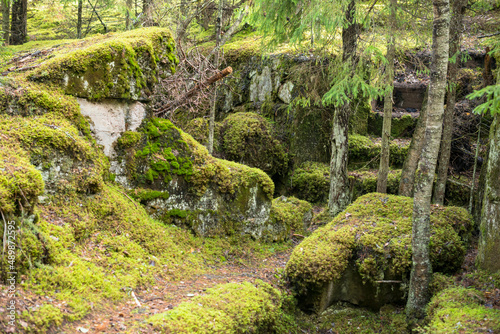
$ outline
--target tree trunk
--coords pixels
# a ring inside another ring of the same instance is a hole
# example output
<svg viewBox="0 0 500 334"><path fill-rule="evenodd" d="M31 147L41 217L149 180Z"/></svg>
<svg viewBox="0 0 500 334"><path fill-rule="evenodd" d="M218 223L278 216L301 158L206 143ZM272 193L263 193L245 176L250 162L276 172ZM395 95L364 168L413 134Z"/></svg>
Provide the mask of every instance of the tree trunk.
<svg viewBox="0 0 500 334"><path fill-rule="evenodd" d="M421 158L417 168L414 200L412 238L412 267L408 299L406 309L408 322L412 325L416 319L423 319L425 315L425 306L429 299L429 286L432 269L429 256L430 226L430 207L433 181L435 173L440 141L442 132L447 67L449 55L449 0L433 0L434 17L432 55L426 128Z"/></svg>
<svg viewBox="0 0 500 334"><path fill-rule="evenodd" d="M479 246L477 259L477 263L480 268L495 272L500 270L500 184L499 180L500 176L500 115L496 114L491 125L490 136L489 155L486 170L486 180L481 217Z"/></svg>
<svg viewBox="0 0 500 334"><path fill-rule="evenodd" d="M377 192L383 193L387 193L387 181L389 168L390 146L389 148L390 142L392 115L393 104L392 101L393 93L395 49L395 44L394 44L396 28L395 26L396 18L396 14L397 0L391 0L390 5L391 14L389 19L391 23L388 39L386 60L387 58L386 73L386 84L387 86L384 98L384 113L382 133L381 154L377 183Z"/></svg>
<svg viewBox="0 0 500 334"><path fill-rule="evenodd" d="M410 145L407 156L403 165L399 187L399 195L402 196L412 197L416 170L421 155L425 132L425 129L427 117L427 95L426 93L422 106L419 117Z"/></svg>
<svg viewBox="0 0 500 334"><path fill-rule="evenodd" d="M10 44L15 45L19 45L24 44L27 40L27 0L15 0L12 4L11 32L10 40Z"/></svg>
<svg viewBox="0 0 500 334"><path fill-rule="evenodd" d="M2 0L1 5L2 3L2 27L4 43L7 45L9 44L9 39L10 31L9 27L10 17L10 0Z"/></svg>
<svg viewBox="0 0 500 334"><path fill-rule="evenodd" d="M78 5L77 24L77 39L81 39L82 37L82 20L83 4L83 0L78 0Z"/></svg>
<svg viewBox="0 0 500 334"><path fill-rule="evenodd" d="M222 28L222 20L223 16L224 0L219 0L218 14L216 24L216 47L215 58L214 62L217 69L219 66L219 58ZM208 151L211 155L213 153L214 131L215 120L215 116L217 97L217 83L215 89L212 107L210 110L209 124L208 145Z"/></svg>
<svg viewBox="0 0 500 334"><path fill-rule="evenodd" d="M126 30L130 30L131 28L131 20L130 13L132 9L132 0L126 0L126 20L125 24L126 26Z"/></svg>
<svg viewBox="0 0 500 334"><path fill-rule="evenodd" d="M456 99L457 85L456 81L458 70L459 56L456 55L456 61L448 63L448 92L446 100L446 108L444 113L443 128L438 166L437 179L434 191L433 201L437 204L443 205L444 201L451 149L451 145L453 130L453 119ZM463 15L467 0L455 0L452 5L452 15L450 25L450 50L449 54L453 57L457 52L460 52L460 47Z"/></svg>
<svg viewBox="0 0 500 334"><path fill-rule="evenodd" d="M331 145L330 176L330 181L329 200L328 204L330 216L334 216L344 209L349 204L350 200L349 181L347 173L348 151L348 133L349 119L351 112L351 106L349 102L342 106L335 108L332 129ZM355 1L352 0L346 9L345 16L347 26L342 30L343 54L343 62L348 64L351 68L351 74L355 70L358 29L355 19Z"/></svg>

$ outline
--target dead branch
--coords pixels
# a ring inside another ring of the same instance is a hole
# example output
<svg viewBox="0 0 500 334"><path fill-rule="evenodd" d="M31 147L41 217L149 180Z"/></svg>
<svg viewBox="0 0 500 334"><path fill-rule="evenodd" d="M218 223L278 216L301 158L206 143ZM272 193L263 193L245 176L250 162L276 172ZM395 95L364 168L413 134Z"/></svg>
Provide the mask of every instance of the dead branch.
<svg viewBox="0 0 500 334"><path fill-rule="evenodd" d="M162 115L170 111L175 109L184 103L192 97L198 92L216 82L222 79L228 75L232 73L232 68L229 66L223 70L216 73L210 77L205 81L203 83L199 83L179 98L163 107L159 108L155 113L156 117Z"/></svg>

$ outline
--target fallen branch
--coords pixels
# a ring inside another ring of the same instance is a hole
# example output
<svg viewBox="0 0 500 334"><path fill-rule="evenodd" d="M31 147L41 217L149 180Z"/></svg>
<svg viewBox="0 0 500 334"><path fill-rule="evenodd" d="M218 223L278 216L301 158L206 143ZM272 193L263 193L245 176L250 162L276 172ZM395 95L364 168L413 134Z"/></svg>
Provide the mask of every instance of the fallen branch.
<svg viewBox="0 0 500 334"><path fill-rule="evenodd" d="M500 31L492 34L491 34L479 36L476 38L480 39L484 38L491 37L498 35L500 35Z"/></svg>
<svg viewBox="0 0 500 334"><path fill-rule="evenodd" d="M390 283L388 284L397 283L395 284L403 283L402 281L396 280L378 280L380 281L375 281L375 283Z"/></svg>
<svg viewBox="0 0 500 334"><path fill-rule="evenodd" d="M188 100L199 91L222 79L233 72L231 67L228 67L223 70L215 74L202 83L197 84L196 86L187 92L182 96L178 99L167 105L163 107L158 109L154 114L158 116L162 115L171 110L173 110L184 103Z"/></svg>

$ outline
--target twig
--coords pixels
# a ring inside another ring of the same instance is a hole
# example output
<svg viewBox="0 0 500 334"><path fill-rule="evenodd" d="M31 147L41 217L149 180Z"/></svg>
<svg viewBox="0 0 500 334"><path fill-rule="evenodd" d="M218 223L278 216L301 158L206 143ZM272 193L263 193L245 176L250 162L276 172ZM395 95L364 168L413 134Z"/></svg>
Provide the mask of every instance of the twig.
<svg viewBox="0 0 500 334"><path fill-rule="evenodd" d="M133 199L131 198L125 193L118 190L118 191L128 198L135 206L137 209L137 205Z"/></svg>
<svg viewBox="0 0 500 334"><path fill-rule="evenodd" d="M222 79L228 75L232 73L232 68L229 66L223 70L216 73L205 81L204 83L198 84L178 99L156 111L154 114L158 116L164 114L170 110L177 108L179 106L194 95L203 88L207 87L216 82Z"/></svg>
<svg viewBox="0 0 500 334"><path fill-rule="evenodd" d="M480 39L484 38L491 37L498 35L500 35L500 31L492 34L491 34L479 36L476 38Z"/></svg>
<svg viewBox="0 0 500 334"><path fill-rule="evenodd" d="M292 236L298 237L305 238L305 236L298 234L293 234Z"/></svg>
<svg viewBox="0 0 500 334"><path fill-rule="evenodd" d="M388 284L397 283L395 284L403 283L402 281L396 280L378 280L380 281L375 281L375 283L390 283Z"/></svg>
<svg viewBox="0 0 500 334"><path fill-rule="evenodd" d="M138 307L141 307L141 304L135 295L136 294L132 291L131 290L131 295L134 299L136 304L137 304Z"/></svg>

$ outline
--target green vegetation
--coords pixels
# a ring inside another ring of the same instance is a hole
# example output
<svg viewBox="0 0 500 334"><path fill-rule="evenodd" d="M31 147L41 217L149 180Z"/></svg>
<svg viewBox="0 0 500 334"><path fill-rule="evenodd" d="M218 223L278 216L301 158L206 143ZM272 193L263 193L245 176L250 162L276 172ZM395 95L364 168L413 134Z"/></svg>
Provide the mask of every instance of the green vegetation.
<svg viewBox="0 0 500 334"><path fill-rule="evenodd" d="M282 196L273 200L270 215L270 221L283 230L281 238L275 238L275 240L283 240L292 233L304 234L312 219L312 205L306 201L300 200L294 197L286 197Z"/></svg>
<svg viewBox="0 0 500 334"><path fill-rule="evenodd" d="M409 272L411 265L411 246L412 202L411 198L375 193L371 193L360 197L344 211L340 213L327 225L318 229L301 243L300 248L295 249L286 267L287 276L299 286L314 285L339 279L348 265L350 258L354 256L356 267L364 281L374 281L384 272L396 277L405 277ZM465 251L465 246L461 236L465 237L472 227L469 215L462 207L432 207L431 221L432 233L430 248L434 271L452 272L460 267Z"/></svg>
<svg viewBox="0 0 500 334"><path fill-rule="evenodd" d="M230 160L244 163L250 166L258 168L266 172L270 175L278 173L284 173L288 166L288 157L281 143L273 137L272 128L268 121L258 114L246 112L248 113L234 113L225 118L221 125L220 134L221 149L224 155Z"/></svg>
<svg viewBox="0 0 500 334"><path fill-rule="evenodd" d="M194 297L191 301L183 303L173 310L150 317L147 321L152 324L154 330L158 330L167 333L276 333L292 333L296 332L291 318L281 310L282 302L282 294L270 285L261 281L257 281L253 284L246 282L241 284L231 283L221 285L207 290L205 295Z"/></svg>

